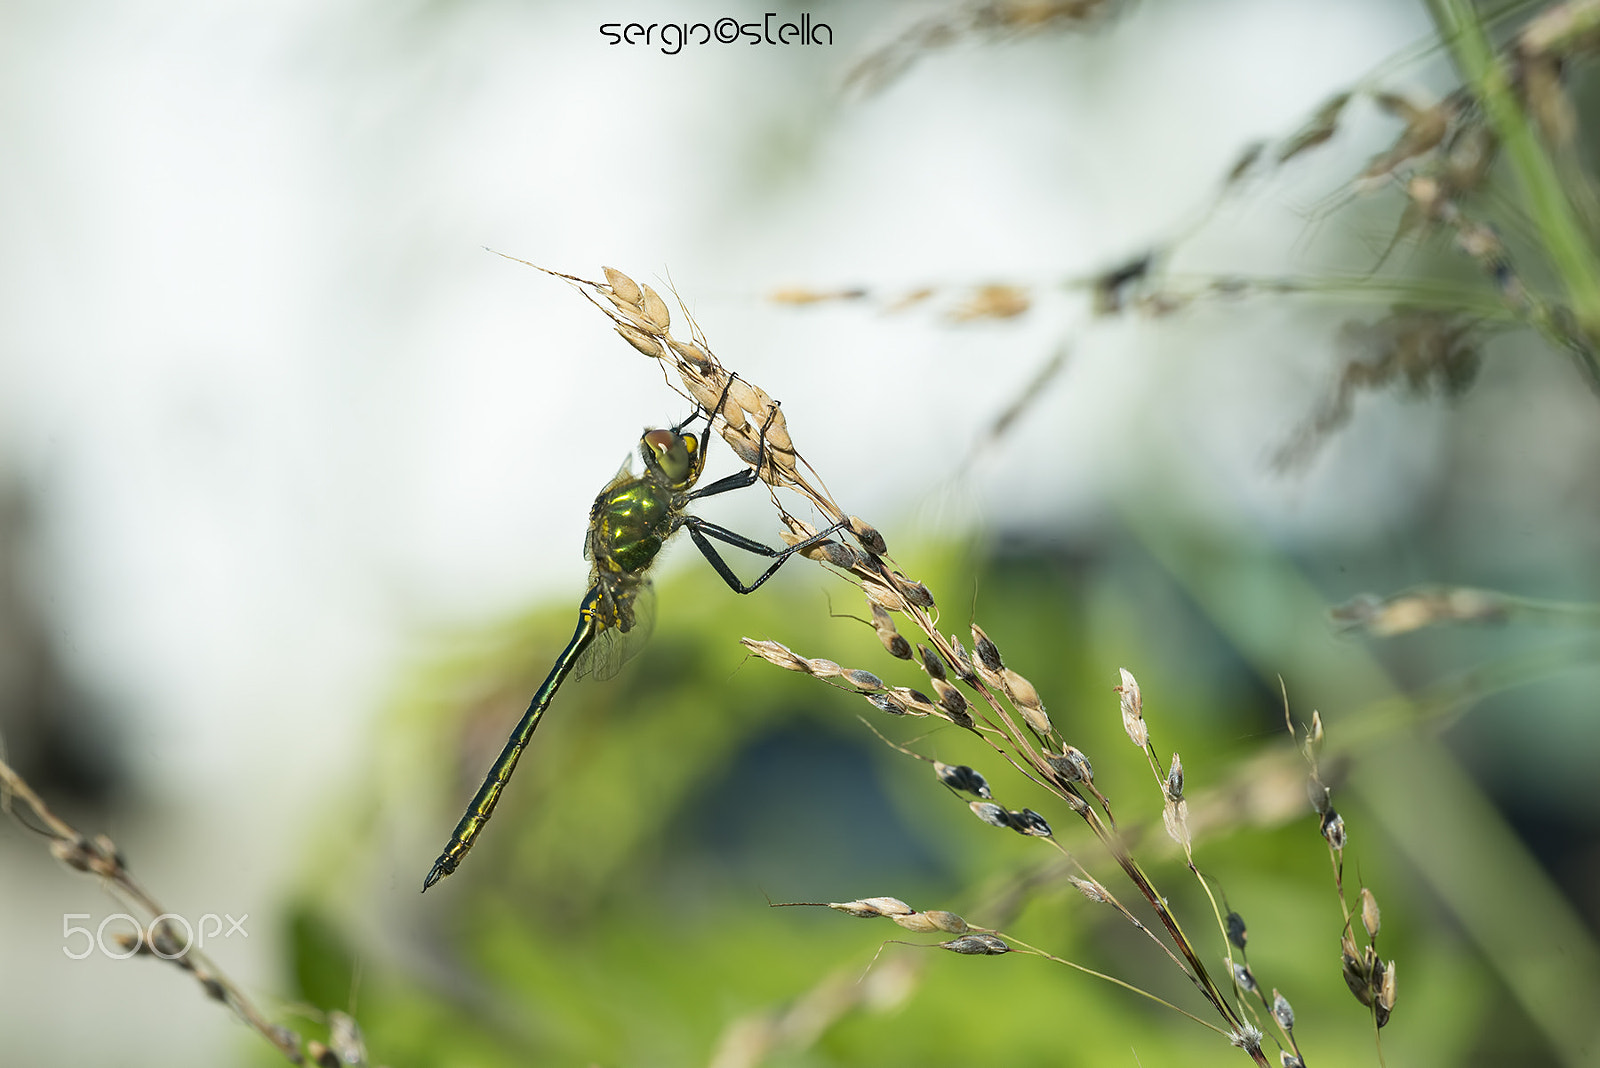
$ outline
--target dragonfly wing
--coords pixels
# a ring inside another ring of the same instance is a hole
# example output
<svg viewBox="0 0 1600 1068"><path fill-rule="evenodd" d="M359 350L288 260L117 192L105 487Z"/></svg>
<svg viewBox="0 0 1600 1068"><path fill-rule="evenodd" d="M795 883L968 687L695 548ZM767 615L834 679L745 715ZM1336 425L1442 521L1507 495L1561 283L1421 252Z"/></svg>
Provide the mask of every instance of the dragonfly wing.
<svg viewBox="0 0 1600 1068"><path fill-rule="evenodd" d="M653 588L645 582L620 595L618 599L627 601L625 611L631 611L631 624L624 631L619 620L605 627L578 665L575 671L581 676L591 676L598 680L613 678L643 647L653 627L655 613Z"/></svg>

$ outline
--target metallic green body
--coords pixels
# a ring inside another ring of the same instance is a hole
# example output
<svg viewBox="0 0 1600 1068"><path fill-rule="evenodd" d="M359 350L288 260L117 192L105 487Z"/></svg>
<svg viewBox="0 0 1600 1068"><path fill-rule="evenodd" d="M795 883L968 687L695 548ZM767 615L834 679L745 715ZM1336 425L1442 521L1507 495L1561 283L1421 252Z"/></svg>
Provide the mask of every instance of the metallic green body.
<svg viewBox="0 0 1600 1068"><path fill-rule="evenodd" d="M620 474L594 499L584 553L591 562L590 586L581 603L578 625L490 770L425 881L424 890L454 872L486 824L523 751L560 685L579 667L584 655L604 630L629 631L635 626L634 603L648 582L647 572L666 540L680 525L690 490L699 478L705 462L696 435L657 430L646 433L639 444L645 467L643 475Z"/></svg>

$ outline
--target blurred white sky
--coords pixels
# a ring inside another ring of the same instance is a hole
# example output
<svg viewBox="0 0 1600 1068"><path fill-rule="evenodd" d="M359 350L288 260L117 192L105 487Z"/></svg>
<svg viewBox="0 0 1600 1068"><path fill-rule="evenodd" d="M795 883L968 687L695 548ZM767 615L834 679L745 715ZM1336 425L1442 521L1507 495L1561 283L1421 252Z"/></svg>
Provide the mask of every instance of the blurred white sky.
<svg viewBox="0 0 1600 1068"><path fill-rule="evenodd" d="M203 796L210 825L266 834L297 823L371 727L377 702L428 629L582 591L580 540L589 503L646 426L680 418L687 408L576 293L481 246L594 278L607 262L659 287L669 271L723 361L783 400L795 437L844 505L881 521L914 513L1082 309L1064 300L1021 324L951 328L920 314L888 319L858 307L787 310L760 299L775 286L1053 280L1103 269L1161 239L1207 199L1246 142L1291 132L1323 98L1427 31L1422 13L1389 2L1144 2L1103 33L932 54L879 97L844 102L837 87L848 65L929 6L818 3L802 9L833 26L833 48L695 47L675 56L605 44L601 21L708 20L744 9L703 3L530 4L252 3L34 0L0 13L0 234L0 463L33 490L43 526L36 581L65 654L119 719L146 789L182 812ZM1262 457L1302 412L1235 411L1241 352L1204 350L1221 332L1213 316L1183 326L1189 408L1212 404L1204 431L1146 392L1175 336L1117 326L1081 348L1051 399L972 485L974 513L995 520L1041 470L1004 459L1044 454L1060 482L1048 496L1091 513L1134 438L1183 439L1179 452L1233 488L1246 514L1291 497L1307 524L1326 522L1316 486L1268 484ZM1272 274L1304 221L1287 214L1209 239L1217 261ZM49 982L0 1003L0 1033L51 1034ZM256 869L217 883L266 905L280 871ZM57 954L54 928L4 936L24 953ZM1390 469L1387 484L1343 490L1396 502L1408 473ZM924 432L883 429L886 396ZM771 516L751 505L752 532L772 539ZM1284 389L1304 386L1304 369L1286 356ZM0 857L35 848L2 834ZM263 795L297 814L252 811ZM1269 312L1258 346L1278 344ZM995 352L1034 354L1009 366Z"/></svg>

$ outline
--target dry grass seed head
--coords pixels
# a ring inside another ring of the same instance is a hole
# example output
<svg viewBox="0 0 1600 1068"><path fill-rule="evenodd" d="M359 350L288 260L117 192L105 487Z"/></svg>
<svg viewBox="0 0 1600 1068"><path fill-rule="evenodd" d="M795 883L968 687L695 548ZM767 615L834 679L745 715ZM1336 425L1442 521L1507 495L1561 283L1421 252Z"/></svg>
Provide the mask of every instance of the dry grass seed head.
<svg viewBox="0 0 1600 1068"><path fill-rule="evenodd" d="M1181 800L1167 800L1163 808L1163 825L1170 838L1186 851L1190 848L1191 840L1187 820L1188 802Z"/></svg>
<svg viewBox="0 0 1600 1068"><path fill-rule="evenodd" d="M1144 749L1148 743L1148 731L1142 716L1142 696L1137 680L1127 669L1120 669L1122 683L1114 690L1120 694L1120 708L1125 731L1136 746Z"/></svg>
<svg viewBox="0 0 1600 1068"><path fill-rule="evenodd" d="M1111 897L1102 885L1091 878L1082 878L1074 876L1068 876L1068 881L1072 885L1090 901L1099 904L1109 903Z"/></svg>
<svg viewBox="0 0 1600 1068"><path fill-rule="evenodd" d="M1381 927L1381 914L1375 898L1370 889L1363 887L1360 894L1362 923L1370 940L1375 940Z"/></svg>

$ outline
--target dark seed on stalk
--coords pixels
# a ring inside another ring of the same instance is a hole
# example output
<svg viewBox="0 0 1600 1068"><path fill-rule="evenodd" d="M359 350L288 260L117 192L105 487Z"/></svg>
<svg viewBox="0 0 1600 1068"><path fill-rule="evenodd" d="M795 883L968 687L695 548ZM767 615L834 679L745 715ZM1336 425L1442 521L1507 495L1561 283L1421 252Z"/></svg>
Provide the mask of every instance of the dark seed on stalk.
<svg viewBox="0 0 1600 1068"><path fill-rule="evenodd" d="M1294 1026L1294 1013L1289 1002L1276 988L1273 992L1273 1001L1272 1012L1279 1024L1287 1031L1292 1031Z"/></svg>
<svg viewBox="0 0 1600 1068"><path fill-rule="evenodd" d="M1010 947L998 937L987 934L970 934L962 937L938 944L943 948L963 955L1000 955L1010 951Z"/></svg>
<svg viewBox="0 0 1600 1068"><path fill-rule="evenodd" d="M851 531L866 550L873 555L880 556L887 555L886 543L879 532L868 523L856 516L849 516L848 521Z"/></svg>
<svg viewBox="0 0 1600 1068"><path fill-rule="evenodd" d="M897 574L895 584L898 590L908 603L920 608L929 609L934 606L934 600L926 585L918 581L908 579Z"/></svg>
<svg viewBox="0 0 1600 1068"><path fill-rule="evenodd" d="M970 766L962 765L953 766L934 761L934 768L939 781L956 790L972 794L980 798L987 799L992 796L990 788L983 776Z"/></svg>
<svg viewBox="0 0 1600 1068"><path fill-rule="evenodd" d="M953 717L962 717L966 716L968 705L966 698L956 687L942 680L934 680L934 688L938 696L940 706Z"/></svg>
<svg viewBox="0 0 1600 1068"><path fill-rule="evenodd" d="M959 640L952 633L951 643L955 659L954 665L958 676L962 681L972 684L975 676L973 663L968 652Z"/></svg>
<svg viewBox="0 0 1600 1068"><path fill-rule="evenodd" d="M1335 851L1342 851L1346 843L1346 835L1344 822L1341 816L1330 806L1321 821L1321 833Z"/></svg>
<svg viewBox="0 0 1600 1068"><path fill-rule="evenodd" d="M874 693L866 695L868 700L880 711L893 715L907 715L907 709L896 695L892 693Z"/></svg>
<svg viewBox="0 0 1600 1068"><path fill-rule="evenodd" d="M843 672L843 677L852 685L863 690L882 690L885 686L884 682L872 673L861 669L851 669Z"/></svg>
<svg viewBox="0 0 1600 1068"><path fill-rule="evenodd" d="M1009 828L1013 826L1011 814L1001 806L990 802L976 801L968 804L975 815L981 820L996 827Z"/></svg>
<svg viewBox="0 0 1600 1068"><path fill-rule="evenodd" d="M1003 666L1002 659L997 647L981 628L973 624L972 631L976 654L980 663L991 672L999 672Z"/></svg>
<svg viewBox="0 0 1600 1068"><path fill-rule="evenodd" d="M1179 755L1174 752L1169 773L1164 786L1164 792L1167 800L1174 802L1182 800L1184 788L1184 774Z"/></svg>
<svg viewBox="0 0 1600 1068"><path fill-rule="evenodd" d="M1047 838L1052 836L1051 828L1045 819L1035 811L1026 808L1022 810L1010 813L1013 829L1022 834Z"/></svg>
<svg viewBox="0 0 1600 1068"><path fill-rule="evenodd" d="M1093 774L1092 767L1087 757L1075 747L1067 745L1059 755L1047 755L1046 760L1062 778L1069 782L1093 782Z"/></svg>
<svg viewBox="0 0 1600 1068"><path fill-rule="evenodd" d="M1245 922L1240 914L1231 910L1226 917L1226 929L1228 941L1241 951L1245 950L1248 935Z"/></svg>

